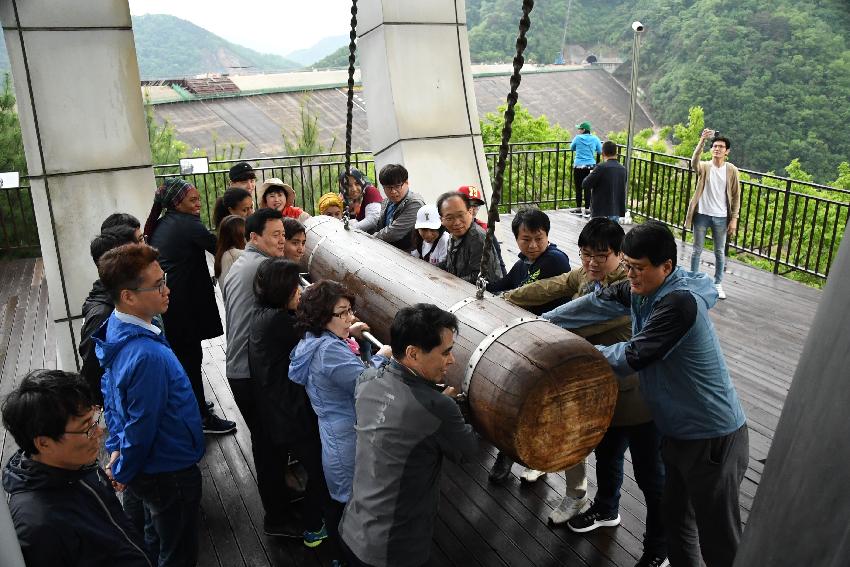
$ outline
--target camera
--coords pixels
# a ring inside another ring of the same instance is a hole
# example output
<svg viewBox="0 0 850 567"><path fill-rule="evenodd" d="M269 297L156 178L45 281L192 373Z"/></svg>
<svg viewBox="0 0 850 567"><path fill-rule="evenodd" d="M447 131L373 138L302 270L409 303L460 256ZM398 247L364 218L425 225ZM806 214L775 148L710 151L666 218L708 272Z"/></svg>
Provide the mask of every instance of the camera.
<svg viewBox="0 0 850 567"><path fill-rule="evenodd" d="M643 24L639 21L634 21L632 24L632 29L636 32L643 32L645 28L644 24Z"/></svg>
<svg viewBox="0 0 850 567"><path fill-rule="evenodd" d="M713 132L713 136L714 138L718 138L719 137L721 132L718 130L714 130Z"/></svg>

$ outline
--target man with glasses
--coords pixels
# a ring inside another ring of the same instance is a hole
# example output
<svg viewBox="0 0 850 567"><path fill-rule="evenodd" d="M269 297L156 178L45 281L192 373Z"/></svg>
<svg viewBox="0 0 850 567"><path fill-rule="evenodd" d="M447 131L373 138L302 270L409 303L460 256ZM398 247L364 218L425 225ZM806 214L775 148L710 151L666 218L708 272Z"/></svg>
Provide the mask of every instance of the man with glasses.
<svg viewBox="0 0 850 567"><path fill-rule="evenodd" d="M437 207L443 225L451 236L447 257L438 267L472 284L477 283L486 236L484 230L473 222L469 197L461 192L448 192L440 196L437 202ZM488 260L484 268L483 276L489 282L495 282L504 277L495 246L491 246Z"/></svg>
<svg viewBox="0 0 850 567"><path fill-rule="evenodd" d="M128 244L105 253L98 263L99 277L115 302L115 311L94 336L97 355L105 371L102 381L106 422L110 433L105 445L111 456L107 470L119 490L124 488L144 505L146 520L145 535L148 552L157 559L160 567L194 565L197 560L201 475L197 465L204 453L204 439L199 408L186 373L154 319L169 308L169 291L166 277L157 260L159 253L155 248L142 244Z"/></svg>
<svg viewBox="0 0 850 567"><path fill-rule="evenodd" d="M8 494L8 504L27 567L54 567L62 565L153 567L145 553L141 535L129 524L106 474L96 463L104 432L101 407L96 406L85 379L78 374L54 370L36 370L26 375L5 400L2 410L3 423L19 447L6 464L3 473L3 488Z"/></svg>
<svg viewBox="0 0 850 567"><path fill-rule="evenodd" d="M374 223L369 223L369 216L365 221L358 224L357 228L374 234L374 236L402 250L408 252L413 249L412 235L418 210L425 204L421 196L409 190L408 173L405 167L399 164L388 164L382 168L379 174L379 181L386 195L382 203L380 213Z"/></svg>
<svg viewBox="0 0 850 567"><path fill-rule="evenodd" d="M666 469L662 505L670 563L677 566L699 567L701 557L707 567L732 566L741 535L739 488L748 466L748 434L745 416L733 385L708 310L717 303L717 292L709 277L676 268L677 252L675 238L667 226L652 220L631 230L624 239L623 249L627 279L563 305L542 315L562 328L577 329L631 314L632 338L607 346L597 346L621 380L637 371L641 391L662 437L661 452Z"/></svg>
<svg viewBox="0 0 850 567"><path fill-rule="evenodd" d="M623 479L624 454L629 448L637 483L644 495L647 511L643 554L637 567L661 567L667 559L666 541L661 512L661 500L664 482L664 469L660 454L660 437L648 407L640 393L638 376L634 373L619 382L619 393L611 425L595 450L597 490L591 506L586 497L587 486L584 462L565 472L566 498L549 514L549 521L555 525L566 523L572 531L583 533L602 527L611 527L620 524L619 508L620 492ZM581 266L564 275L531 284L506 294L505 299L528 310L561 299L572 300L599 291L626 280L626 274L620 261L624 231L618 223L606 218L594 218L585 225L578 239ZM572 331L594 344L610 345L629 340L631 336L631 318L626 314L607 321ZM520 477L535 481L540 472L525 470Z"/></svg>
<svg viewBox="0 0 850 567"><path fill-rule="evenodd" d="M698 175L694 194L689 204L685 224L686 228L693 226L694 236L693 254L691 261L691 272L698 272L707 229L711 228L715 259L714 283L720 299L727 299L722 284L725 262L725 247L727 235L731 237L736 233L740 207L740 185L738 168L726 161L731 147L729 139L718 135L717 131L704 128L691 160L691 167ZM700 161L705 141L712 136L711 146L711 161Z"/></svg>

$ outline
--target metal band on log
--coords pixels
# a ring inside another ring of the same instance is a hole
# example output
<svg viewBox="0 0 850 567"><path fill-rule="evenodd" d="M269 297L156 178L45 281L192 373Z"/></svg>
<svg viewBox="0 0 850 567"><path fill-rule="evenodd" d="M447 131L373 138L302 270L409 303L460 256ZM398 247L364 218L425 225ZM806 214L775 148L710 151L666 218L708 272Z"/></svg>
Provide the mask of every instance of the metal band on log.
<svg viewBox="0 0 850 567"><path fill-rule="evenodd" d="M361 231L345 231L341 221L321 215L307 220L307 240L304 260L313 281L332 279L345 284L357 297L357 315L369 324L373 333L386 343L393 318L399 309L421 302L432 303L446 310L452 309L460 322L453 352L456 359L446 378L446 383L467 392L475 428L481 435L522 464L544 472L562 470L579 462L598 444L611 421L617 396L617 386L610 367L600 353L585 340L489 293L479 300L474 300L476 287Z"/></svg>

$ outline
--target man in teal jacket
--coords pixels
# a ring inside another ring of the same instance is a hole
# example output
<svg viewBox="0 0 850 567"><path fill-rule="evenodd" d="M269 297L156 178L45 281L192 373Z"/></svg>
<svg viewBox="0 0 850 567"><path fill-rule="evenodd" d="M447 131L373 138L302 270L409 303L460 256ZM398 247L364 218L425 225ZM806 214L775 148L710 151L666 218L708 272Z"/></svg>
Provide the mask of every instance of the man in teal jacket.
<svg viewBox="0 0 850 567"><path fill-rule="evenodd" d="M662 456L667 468L663 501L665 525L668 532L668 556L672 565L699 567L701 555L707 567L732 565L741 534L739 489L748 465L748 435L745 417L727 369L719 342L708 312L719 298L710 278L676 267L677 252L675 238L663 223L649 222L635 228L625 236L623 250L628 279L544 313L543 317L564 328L575 329L631 313L633 334L631 340L607 346L597 346L620 378L638 371L641 390L662 436Z"/></svg>
<svg viewBox="0 0 850 567"><path fill-rule="evenodd" d="M115 302L115 310L104 325L94 335L96 353L105 371L102 381L104 414L109 432L106 447L112 456L106 470L118 490L127 490L143 504L146 513L145 538L151 556L158 557L159 567L192 566L197 562L199 506L201 497L201 476L197 464L204 454L204 441L199 410L187 375L159 327L152 320L168 308L169 294L165 274L157 262L158 250L143 244L128 244L106 252L99 261L99 277Z"/></svg>

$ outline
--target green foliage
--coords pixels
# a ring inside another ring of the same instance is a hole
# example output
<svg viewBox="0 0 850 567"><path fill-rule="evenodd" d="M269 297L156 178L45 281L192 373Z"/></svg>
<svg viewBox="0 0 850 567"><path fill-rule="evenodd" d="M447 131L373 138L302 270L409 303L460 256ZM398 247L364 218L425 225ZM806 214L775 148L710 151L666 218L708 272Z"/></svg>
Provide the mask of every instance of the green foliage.
<svg viewBox="0 0 850 567"><path fill-rule="evenodd" d="M26 176L26 165L20 124L16 110L16 103L10 75L6 73L3 80L3 87L0 93L0 171L17 171Z"/></svg>
<svg viewBox="0 0 850 567"><path fill-rule="evenodd" d="M28 187L0 189L0 250L37 245L38 239L35 221L33 217L31 195ZM3 86L0 92L0 172L17 171L23 177L27 172L21 130L15 105L15 97L10 76L7 72L3 80ZM27 182L22 179L22 185L26 186Z"/></svg>
<svg viewBox="0 0 850 567"><path fill-rule="evenodd" d="M294 129L288 132L283 130L282 135L287 155L314 155L332 152L336 141L334 137L329 147L325 147L319 140L320 129L318 125L319 116L311 111L308 99L306 95L299 100L300 116L300 130Z"/></svg>
<svg viewBox="0 0 850 567"><path fill-rule="evenodd" d="M224 73L246 71L250 73L284 71L300 68L300 65L277 55L265 54L231 43L216 35L187 21L159 13L132 17L140 74L143 79L183 77L206 73Z"/></svg>
<svg viewBox="0 0 850 567"><path fill-rule="evenodd" d="M547 142L555 140L570 140L570 133L558 124L552 125L544 114L535 118L528 110L519 103L514 106L515 116L512 125L512 132L510 141L514 143L533 142ZM481 121L481 131L484 144L497 144L501 142L502 131L504 124L504 113L507 108L507 104L499 106L498 113L487 113Z"/></svg>
<svg viewBox="0 0 850 567"><path fill-rule="evenodd" d="M309 66L312 68L321 69L327 69L348 68L349 46L346 45L337 49L337 50ZM356 53L355 58L355 66L359 68L359 59Z"/></svg>
<svg viewBox="0 0 850 567"><path fill-rule="evenodd" d="M152 157L153 165L172 164L177 163L181 158L186 157L188 146L176 138L176 131L173 125L166 119L163 124L159 124L154 117L153 106L149 104L149 100L146 96L145 113L145 117Z"/></svg>

